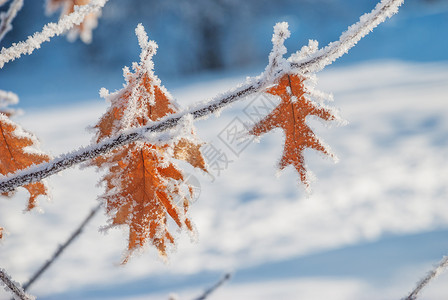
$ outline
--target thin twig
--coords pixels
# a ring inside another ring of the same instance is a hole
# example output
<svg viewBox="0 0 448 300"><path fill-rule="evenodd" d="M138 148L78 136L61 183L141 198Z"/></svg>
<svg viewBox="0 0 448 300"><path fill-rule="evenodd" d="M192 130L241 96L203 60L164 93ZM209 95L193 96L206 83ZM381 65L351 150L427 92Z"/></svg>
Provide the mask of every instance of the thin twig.
<svg viewBox="0 0 448 300"><path fill-rule="evenodd" d="M94 208L93 208L83 221L78 227L65 242L61 245L57 249L50 259L45 262L23 286L24 291L28 290L31 285L48 269L61 254L82 232L84 228L95 215L99 210L101 208L101 204L99 204Z"/></svg>
<svg viewBox="0 0 448 300"><path fill-rule="evenodd" d="M331 43L314 54L299 62L293 62L291 65L292 68L299 68L306 72L317 72L321 70L326 66L332 63L346 53L360 41L365 36L370 33L373 29L399 11L398 8L403 4L404 0L381 0L371 12L360 17L359 21L351 26L341 35L339 40Z"/></svg>
<svg viewBox="0 0 448 300"><path fill-rule="evenodd" d="M216 283L211 287L205 291L204 292L203 294L198 297L193 299L194 300L205 300L208 296L214 292L229 280L230 280L231 276L231 273L227 273Z"/></svg>
<svg viewBox="0 0 448 300"><path fill-rule="evenodd" d="M12 28L11 24L14 19L23 6L23 0L13 0L15 1L10 4L9 10L5 13L0 14L0 43L4 37Z"/></svg>
<svg viewBox="0 0 448 300"><path fill-rule="evenodd" d="M422 279L422 280L418 282L416 288L410 293L408 297L402 299L405 300L413 300L417 299L418 296L422 289L429 284L430 281L434 279L439 275L447 268L448 268L448 256L445 256L427 275L427 276Z"/></svg>
<svg viewBox="0 0 448 300"><path fill-rule="evenodd" d="M226 93L217 96L204 104L200 104L194 107L175 114L170 115L146 126L125 131L114 137L105 140L98 144L91 145L58 157L49 162L18 171L0 181L0 193L9 192L20 186L39 181L70 167L107 153L112 150L129 143L145 138L148 133L159 133L177 126L181 118L189 114L195 119L202 119L237 101L257 92L262 91L283 75L282 70L271 77L267 83L263 76L259 76ZM351 26L348 31L342 34L339 40L330 44L316 53L298 62L296 61L291 62L291 72L301 73L314 72L318 71L345 53L361 38L370 32L380 22L391 16L404 0L382 0L372 12L363 16L359 22ZM0 67L1 65L1 52L0 54Z"/></svg>
<svg viewBox="0 0 448 300"><path fill-rule="evenodd" d="M14 297L14 299L26 300L30 300L35 299L33 296L27 295L22 287L18 283L13 281L10 276L10 275L7 274L5 270L0 268L0 280L5 284L9 291L13 293Z"/></svg>
<svg viewBox="0 0 448 300"><path fill-rule="evenodd" d="M65 33L75 25L81 24L88 14L100 11L103 6L105 5L108 0L92 0L90 3L82 6L75 6L75 10L70 14L65 16L58 21L58 23L49 23L43 27L42 31L36 33L32 36L29 36L25 41L13 44L10 48L3 48L0 52L0 70L7 63L20 57L24 54L31 54L36 49L40 48L41 44L50 40L53 37Z"/></svg>

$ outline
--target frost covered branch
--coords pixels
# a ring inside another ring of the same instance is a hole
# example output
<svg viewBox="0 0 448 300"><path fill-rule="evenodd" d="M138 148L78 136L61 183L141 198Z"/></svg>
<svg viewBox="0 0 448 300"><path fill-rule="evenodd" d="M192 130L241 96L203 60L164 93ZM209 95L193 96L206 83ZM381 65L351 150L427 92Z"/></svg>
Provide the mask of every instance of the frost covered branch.
<svg viewBox="0 0 448 300"><path fill-rule="evenodd" d="M12 280L10 276L7 274L5 270L0 268L0 281L2 281L8 290L12 292L14 296L14 299L26 300L30 300L35 299L33 296L27 295L20 285Z"/></svg>
<svg viewBox="0 0 448 300"><path fill-rule="evenodd" d="M317 72L321 70L326 66L330 64L340 57L345 54L365 36L381 23L398 12L398 8L403 4L404 0L381 0L371 12L361 16L359 21L351 26L341 35L339 40L331 43L305 59L291 62L291 69L299 69L303 72Z"/></svg>
<svg viewBox="0 0 448 300"><path fill-rule="evenodd" d="M56 251L49 260L45 262L23 286L23 289L26 291L54 262L60 255L77 237L77 236L81 234L84 228L96 214L98 212L102 205L98 204L95 208L94 207L88 215L78 227L64 243L58 247Z"/></svg>
<svg viewBox="0 0 448 300"><path fill-rule="evenodd" d="M114 149L137 140L147 138L148 133L160 133L168 130L178 125L183 117L190 114L195 119L202 119L214 113L219 113L221 109L252 94L263 90L272 84L285 73L290 72L301 74L319 71L345 53L374 28L388 17L392 16L404 0L382 0L372 12L362 16L359 22L353 25L345 32L341 36L339 40L318 51L316 43L312 43L288 59L289 65L282 64L283 68L271 74L266 75L269 70L275 69L275 62L283 56L283 42L287 35L287 28L281 24L276 26L273 39L274 48L270 58L270 64L264 73L257 77L248 79L247 82L223 94L218 95L209 101L195 106L178 113L170 115L158 121L143 127L122 131L119 135L105 140L100 143L88 146L53 159L52 161L22 170L8 176L0 181L0 192L6 192L11 191L18 187L29 183L36 182L70 167L107 153ZM99 0L93 3L104 3L108 0ZM303 53L311 53L303 58Z"/></svg>
<svg viewBox="0 0 448 300"><path fill-rule="evenodd" d="M282 72L282 70L289 68L287 60L282 57L287 53L287 49L284 45L285 40L290 37L290 32L288 29L288 23L283 22L281 23L277 23L274 28L274 33L272 38L273 48L269 56L269 61L268 65L265 70L264 75L266 81L270 81L273 76L277 73Z"/></svg>
<svg viewBox="0 0 448 300"><path fill-rule="evenodd" d="M417 299L418 296L422 289L429 284L430 281L434 279L439 275L447 268L448 268L448 256L445 256L434 269L429 272L426 277L425 277L420 281L417 284L416 288L410 293L408 297L404 298L404 300L413 300Z"/></svg>
<svg viewBox="0 0 448 300"><path fill-rule="evenodd" d="M64 33L70 29L75 25L80 25L88 14L92 13L99 12L108 0L92 0L89 4L75 7L74 12L60 19L58 23L49 23L43 27L42 31L34 34L33 36L29 36L26 41L15 43L10 48L3 48L0 52L0 69L7 63L18 58L24 54L31 54L36 49L40 48L41 44L49 40L53 37Z"/></svg>
<svg viewBox="0 0 448 300"><path fill-rule="evenodd" d="M12 29L12 25L11 24L14 19L23 6L23 0L14 0L14 2L10 4L10 6L7 12L5 13L1 13L0 16L0 42L1 42L5 35ZM1 2L0 5L2 4Z"/></svg>

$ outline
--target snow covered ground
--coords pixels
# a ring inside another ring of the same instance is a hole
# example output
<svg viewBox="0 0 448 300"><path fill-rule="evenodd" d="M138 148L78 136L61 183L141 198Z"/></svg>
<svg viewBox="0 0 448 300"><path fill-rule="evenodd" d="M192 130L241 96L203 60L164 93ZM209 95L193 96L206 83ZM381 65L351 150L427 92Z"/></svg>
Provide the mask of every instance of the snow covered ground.
<svg viewBox="0 0 448 300"><path fill-rule="evenodd" d="M178 246L165 265L151 247L124 266L118 265L126 243L126 230L112 230L106 236L96 230L106 222L102 213L95 217L78 239L31 289L31 293L43 299L167 299L170 293L177 293L181 299L192 299L230 270L234 275L232 280L213 295L213 299L400 299L413 288L416 281L448 252L448 63L407 63L396 61L380 61L327 69L319 74L319 89L335 94L335 105L349 124L344 127L326 127L317 120L308 120L318 134L329 144L341 161L336 164L310 150L306 154L308 167L317 177L310 195L305 192L293 170L287 169L277 178L276 164L282 152L282 132L278 130L263 137L259 142L237 147L229 138L228 131L243 122L254 122L247 113L267 100L262 96L253 97L224 111L220 117L197 122L198 132L202 139L226 155L229 161L218 174L211 163L213 177L189 170L200 183L200 194L190 211L199 232L199 241L192 244L186 233L178 233ZM21 213L25 207L25 192L21 191L12 199L0 199L0 221L9 233L0 246L0 264L17 280L24 282L50 255L97 203L96 198L103 190L95 185L100 177L93 169L80 170L75 167L47 180L52 187L53 201L39 203L45 213ZM32 108L17 120L39 136L44 150L57 155L90 143L91 135L84 128L95 123L106 107L102 99L95 98L78 104L41 109ZM183 107L205 99L238 84L246 74L235 76L217 75L214 79L193 81L171 92ZM448 275L444 274L424 291L424 299L443 299L448 297ZM8 299L8 294L1 292L0 299Z"/></svg>

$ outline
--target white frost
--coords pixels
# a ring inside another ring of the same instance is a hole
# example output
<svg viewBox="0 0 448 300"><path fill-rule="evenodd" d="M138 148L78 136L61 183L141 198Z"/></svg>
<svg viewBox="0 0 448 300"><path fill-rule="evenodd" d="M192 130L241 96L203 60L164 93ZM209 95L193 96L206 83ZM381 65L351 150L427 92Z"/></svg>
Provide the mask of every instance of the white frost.
<svg viewBox="0 0 448 300"><path fill-rule="evenodd" d="M2 68L5 64L18 58L25 54L31 54L36 49L40 48L41 44L48 41L53 37L64 33L71 29L74 25L78 25L82 23L87 15L91 13L99 12L108 0L92 0L89 4L81 6L75 6L75 11L72 13L60 19L58 23L49 23L43 27L42 31L36 33L32 36L29 36L24 42L14 43L10 48L3 48L0 52L0 68Z"/></svg>

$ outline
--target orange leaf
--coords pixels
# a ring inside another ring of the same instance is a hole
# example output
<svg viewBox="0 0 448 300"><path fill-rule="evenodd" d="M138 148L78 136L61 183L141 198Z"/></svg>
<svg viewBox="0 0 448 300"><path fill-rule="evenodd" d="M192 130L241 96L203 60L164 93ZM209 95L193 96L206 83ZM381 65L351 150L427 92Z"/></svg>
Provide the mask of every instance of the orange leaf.
<svg viewBox="0 0 448 300"><path fill-rule="evenodd" d="M168 155L166 151L169 145L154 145L147 142L138 141L130 144L92 161L95 166L109 168L103 179L106 187L106 193L101 197L105 202L106 210L109 216L109 226L122 225L129 225L129 233L128 254L122 263L126 263L133 251L144 246L149 241L156 247L162 257L167 257L167 246L174 243L174 239L169 230L167 221L168 215L179 228L186 228L190 231L194 230L192 223L186 215L193 190L185 181L183 173L174 163ZM139 65L135 74L131 73L125 74L128 82L127 86L118 92L105 96L111 101L111 106L95 127L97 133L96 138L97 142L116 134L125 129L146 125L176 111L169 97L161 87L156 84L153 75L143 71ZM199 150L200 146L186 139L180 139L174 146L173 150L174 158L185 160L193 166L205 170L205 162Z"/></svg>
<svg viewBox="0 0 448 300"><path fill-rule="evenodd" d="M104 178L108 191L101 197L105 200L107 213L112 216L111 225L129 225L129 254L135 249L143 246L149 239L158 250L161 256L166 256L166 249L167 243L173 244L174 240L169 232L165 217L169 215L179 227L185 226L192 231L191 222L183 214L189 202L176 192L175 185L176 180L183 180L182 174L173 164L167 163L159 153L157 148L146 143L138 142L129 145L116 152L110 160L117 162L117 165L109 169L109 173ZM175 200L182 202L180 208Z"/></svg>
<svg viewBox="0 0 448 300"><path fill-rule="evenodd" d="M34 164L38 164L49 161L50 157L44 154L39 152L35 149L37 142L34 136L29 133L25 132L14 123L8 119L6 115L0 114L0 174L5 175L27 168ZM36 206L36 198L40 195L47 195L47 188L42 182L36 182L24 186L28 191L30 195L27 210L30 210ZM10 195L11 193L6 194Z"/></svg>
<svg viewBox="0 0 448 300"><path fill-rule="evenodd" d="M182 139L174 146L174 158L181 160L183 160L187 162L194 167L199 168L205 172L207 172L205 161L200 151L201 144L196 144L186 139Z"/></svg>
<svg viewBox="0 0 448 300"><path fill-rule="evenodd" d="M174 106L171 103L167 95L163 92L159 86L154 86L146 72L137 83L135 78L131 78L127 88L119 91L115 94L110 107L107 112L103 115L98 124L93 127L97 130L97 142L116 134L126 127L139 127L147 125L151 121L155 121L167 115L175 112ZM141 88L154 96L157 104L153 104L144 97L145 95L139 95L135 101L137 103L129 103L132 96L132 89L136 89ZM140 112L140 115L136 115L131 112L128 112L131 110ZM128 124L123 123L125 118L130 119Z"/></svg>
<svg viewBox="0 0 448 300"><path fill-rule="evenodd" d="M283 129L285 133L285 142L283 154L279 164L279 169L283 169L287 166L292 164L299 174L301 180L308 188L309 184L306 174L303 152L306 148L311 148L330 156L333 156L325 146L320 141L306 123L306 117L313 115L328 121L337 119L328 108L320 107L305 98L305 92L303 82L303 78L297 75L285 74L279 81L277 85L267 90L267 93L281 97L281 102L271 113L259 122L251 129L250 134L259 136L275 128L279 127Z"/></svg>

